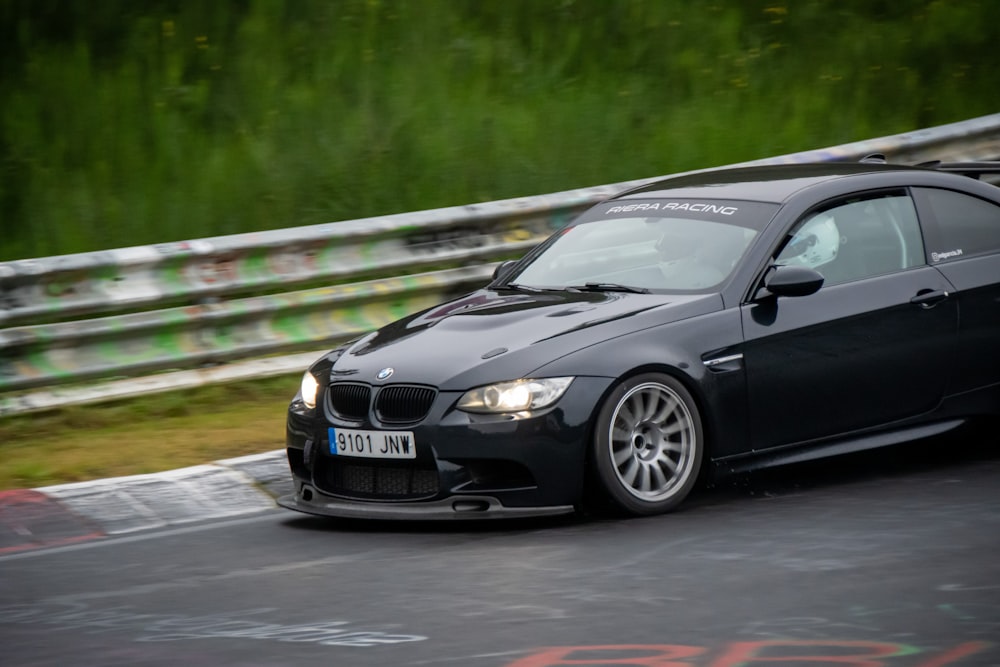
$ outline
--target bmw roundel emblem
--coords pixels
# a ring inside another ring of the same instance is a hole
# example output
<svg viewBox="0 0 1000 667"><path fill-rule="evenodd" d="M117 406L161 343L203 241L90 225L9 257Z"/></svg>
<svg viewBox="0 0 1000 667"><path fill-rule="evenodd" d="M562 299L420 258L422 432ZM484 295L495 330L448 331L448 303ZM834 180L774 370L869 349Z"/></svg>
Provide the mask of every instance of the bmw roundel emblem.
<svg viewBox="0 0 1000 667"><path fill-rule="evenodd" d="M377 373L376 378L379 380L384 380L390 377L394 373L394 369L392 367L384 368Z"/></svg>

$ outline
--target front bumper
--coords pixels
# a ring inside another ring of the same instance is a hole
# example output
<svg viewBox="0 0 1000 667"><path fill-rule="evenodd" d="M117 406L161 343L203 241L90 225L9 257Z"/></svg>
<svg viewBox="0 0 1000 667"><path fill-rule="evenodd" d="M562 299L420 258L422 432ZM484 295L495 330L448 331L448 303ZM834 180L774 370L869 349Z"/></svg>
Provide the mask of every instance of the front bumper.
<svg viewBox="0 0 1000 667"><path fill-rule="evenodd" d="M453 409L461 393L440 391L425 419L404 429L413 433L417 448L416 459L384 461L329 454L328 426L394 430L378 424L349 425L338 422L320 396L317 409L309 410L295 400L289 408L286 439L288 459L295 484L295 493L278 499L281 506L310 514L352 518L419 519L468 519L558 515L572 512L581 501L591 425L596 408L611 379L579 376L555 405L540 411L515 415L473 415Z"/></svg>

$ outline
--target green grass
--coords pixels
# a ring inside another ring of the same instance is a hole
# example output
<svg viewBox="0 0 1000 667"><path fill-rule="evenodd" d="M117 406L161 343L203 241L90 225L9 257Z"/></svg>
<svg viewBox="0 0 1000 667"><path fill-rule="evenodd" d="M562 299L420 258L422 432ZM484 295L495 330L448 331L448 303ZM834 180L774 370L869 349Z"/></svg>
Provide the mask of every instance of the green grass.
<svg viewBox="0 0 1000 667"><path fill-rule="evenodd" d="M27 488L125 475L150 473L284 448L285 409L298 387L297 375L249 382L209 386L185 391L151 395L107 404L75 406L47 412L0 418L0 489Z"/></svg>
<svg viewBox="0 0 1000 667"><path fill-rule="evenodd" d="M9 0L0 3L0 97L0 260L66 253L278 228L537 194L657 175L865 139L973 117L999 110L1000 4L989 0L884 2L640 0L270 0L259 2Z"/></svg>

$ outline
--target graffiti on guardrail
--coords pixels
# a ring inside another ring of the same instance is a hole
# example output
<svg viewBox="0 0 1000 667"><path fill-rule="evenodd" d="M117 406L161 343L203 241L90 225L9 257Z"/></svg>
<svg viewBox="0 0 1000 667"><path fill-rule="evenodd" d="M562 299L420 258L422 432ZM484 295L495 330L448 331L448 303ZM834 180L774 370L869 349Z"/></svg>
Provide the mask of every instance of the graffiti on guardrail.
<svg viewBox="0 0 1000 667"><path fill-rule="evenodd" d="M42 387L146 375L165 370L191 369L243 359L268 357L346 339L486 283L496 261L521 255L591 205L616 193L663 177L657 177L537 196L287 229L0 263L0 395L0 415L40 403L12 398L10 394ZM903 163L935 159L981 159L1000 155L1000 113L935 128L744 163L761 164L854 159L877 151ZM253 295L274 292L279 288L300 289L262 297ZM332 288L314 288L323 283L350 283ZM407 276L370 282L374 276Z"/></svg>
<svg viewBox="0 0 1000 667"><path fill-rule="evenodd" d="M407 314L437 305L446 299L487 282L491 266L471 267L265 296L68 323L0 330L0 391L58 384L73 379L138 373L219 363L277 352L319 348L372 331Z"/></svg>
<svg viewBox="0 0 1000 667"><path fill-rule="evenodd" d="M411 235L405 238L405 245L410 252L418 254L435 253L442 249L449 250L474 249L488 244L490 235L475 228L465 227L459 227L453 229L439 230Z"/></svg>
<svg viewBox="0 0 1000 667"><path fill-rule="evenodd" d="M0 325L31 324L39 320L64 319L148 307L164 302L202 303L241 297L260 290L272 290L278 285L295 286L376 275L398 275L432 267L489 263L528 249L570 220L579 210L613 192L607 186L559 201L548 209L525 208L519 200L478 205L475 215L460 207L323 225L295 230L281 230L54 257L0 263Z"/></svg>
<svg viewBox="0 0 1000 667"><path fill-rule="evenodd" d="M564 226L572 219L572 215L553 212L553 214L529 219L519 219L511 221L499 219L490 223L477 226L464 225L452 228L439 229L407 235L404 240L407 248L410 252L418 255L433 254L511 245L517 246L527 243L533 245L543 241L553 232Z"/></svg>

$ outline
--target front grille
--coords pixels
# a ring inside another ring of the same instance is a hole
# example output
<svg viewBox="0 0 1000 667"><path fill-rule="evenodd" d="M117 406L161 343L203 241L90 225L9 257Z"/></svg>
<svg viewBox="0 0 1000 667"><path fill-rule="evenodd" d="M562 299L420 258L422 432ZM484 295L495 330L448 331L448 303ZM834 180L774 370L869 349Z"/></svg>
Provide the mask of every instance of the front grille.
<svg viewBox="0 0 1000 667"><path fill-rule="evenodd" d="M380 422L390 424L417 423L426 417L436 397L436 390L432 387L412 385L387 385L376 390L374 402L375 415ZM367 421L372 401L373 388L368 384L349 382L337 382L329 385L327 396L330 412L339 419L356 422Z"/></svg>
<svg viewBox="0 0 1000 667"><path fill-rule="evenodd" d="M433 497L438 493L439 483L436 469L348 464L324 459L320 470L318 470L314 480L320 490L327 493L346 497L371 500L409 500Z"/></svg>
<svg viewBox="0 0 1000 667"><path fill-rule="evenodd" d="M371 395L371 389L368 385L352 383L335 383L330 385L328 394L332 412L340 418L352 421L362 421L367 418Z"/></svg>
<svg viewBox="0 0 1000 667"><path fill-rule="evenodd" d="M385 423L397 423L416 422L421 420L427 415L435 398L436 391L430 387L399 385L390 385L381 389L376 396L375 412L379 420Z"/></svg>

